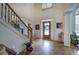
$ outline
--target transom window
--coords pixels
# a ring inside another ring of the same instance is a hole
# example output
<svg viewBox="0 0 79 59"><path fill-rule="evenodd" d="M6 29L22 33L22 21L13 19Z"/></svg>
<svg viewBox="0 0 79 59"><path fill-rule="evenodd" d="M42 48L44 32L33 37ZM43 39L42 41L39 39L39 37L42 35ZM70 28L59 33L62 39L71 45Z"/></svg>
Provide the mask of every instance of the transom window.
<svg viewBox="0 0 79 59"><path fill-rule="evenodd" d="M42 9L50 8L54 5L51 3L43 3L42 5Z"/></svg>

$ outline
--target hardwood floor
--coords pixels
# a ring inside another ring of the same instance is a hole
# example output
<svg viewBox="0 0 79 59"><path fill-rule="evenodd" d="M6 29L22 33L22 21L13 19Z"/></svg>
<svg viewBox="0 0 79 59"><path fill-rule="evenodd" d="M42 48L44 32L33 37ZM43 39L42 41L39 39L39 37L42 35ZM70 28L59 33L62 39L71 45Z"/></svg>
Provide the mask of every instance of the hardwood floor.
<svg viewBox="0 0 79 59"><path fill-rule="evenodd" d="M74 55L79 54L79 48L77 47L72 47L74 46L68 47L64 47L63 43L61 43L54 41L56 42L45 40L35 40L35 42L34 40L32 45L33 47L33 51L31 52L26 52L25 50L19 54L22 55Z"/></svg>

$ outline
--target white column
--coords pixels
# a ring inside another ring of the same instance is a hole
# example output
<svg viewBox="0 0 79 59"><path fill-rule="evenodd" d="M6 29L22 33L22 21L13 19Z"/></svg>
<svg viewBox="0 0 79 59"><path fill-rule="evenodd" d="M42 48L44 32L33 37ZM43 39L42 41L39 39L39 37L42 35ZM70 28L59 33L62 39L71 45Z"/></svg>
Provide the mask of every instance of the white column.
<svg viewBox="0 0 79 59"><path fill-rule="evenodd" d="M64 21L64 46L70 46L70 20L71 12L69 11L65 13L64 18L65 18Z"/></svg>
<svg viewBox="0 0 79 59"><path fill-rule="evenodd" d="M74 31L75 33L75 15L74 11L70 13L70 33L71 35Z"/></svg>

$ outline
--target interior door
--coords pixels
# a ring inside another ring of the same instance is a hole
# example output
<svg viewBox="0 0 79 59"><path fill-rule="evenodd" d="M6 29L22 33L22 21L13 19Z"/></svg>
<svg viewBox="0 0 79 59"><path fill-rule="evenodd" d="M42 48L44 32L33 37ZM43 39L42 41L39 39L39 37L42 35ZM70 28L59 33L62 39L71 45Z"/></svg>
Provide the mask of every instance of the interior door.
<svg viewBox="0 0 79 59"><path fill-rule="evenodd" d="M46 39L50 39L51 35L51 22L50 21L47 21L43 22L43 38Z"/></svg>

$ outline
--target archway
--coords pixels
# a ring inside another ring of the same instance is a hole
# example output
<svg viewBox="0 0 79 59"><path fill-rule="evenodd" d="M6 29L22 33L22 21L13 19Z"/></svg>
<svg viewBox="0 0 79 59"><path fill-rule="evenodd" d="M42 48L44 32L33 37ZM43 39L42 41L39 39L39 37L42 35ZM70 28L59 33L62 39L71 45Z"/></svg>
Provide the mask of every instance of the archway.
<svg viewBox="0 0 79 59"><path fill-rule="evenodd" d="M79 9L78 7L75 13L75 31L77 36L79 36Z"/></svg>

